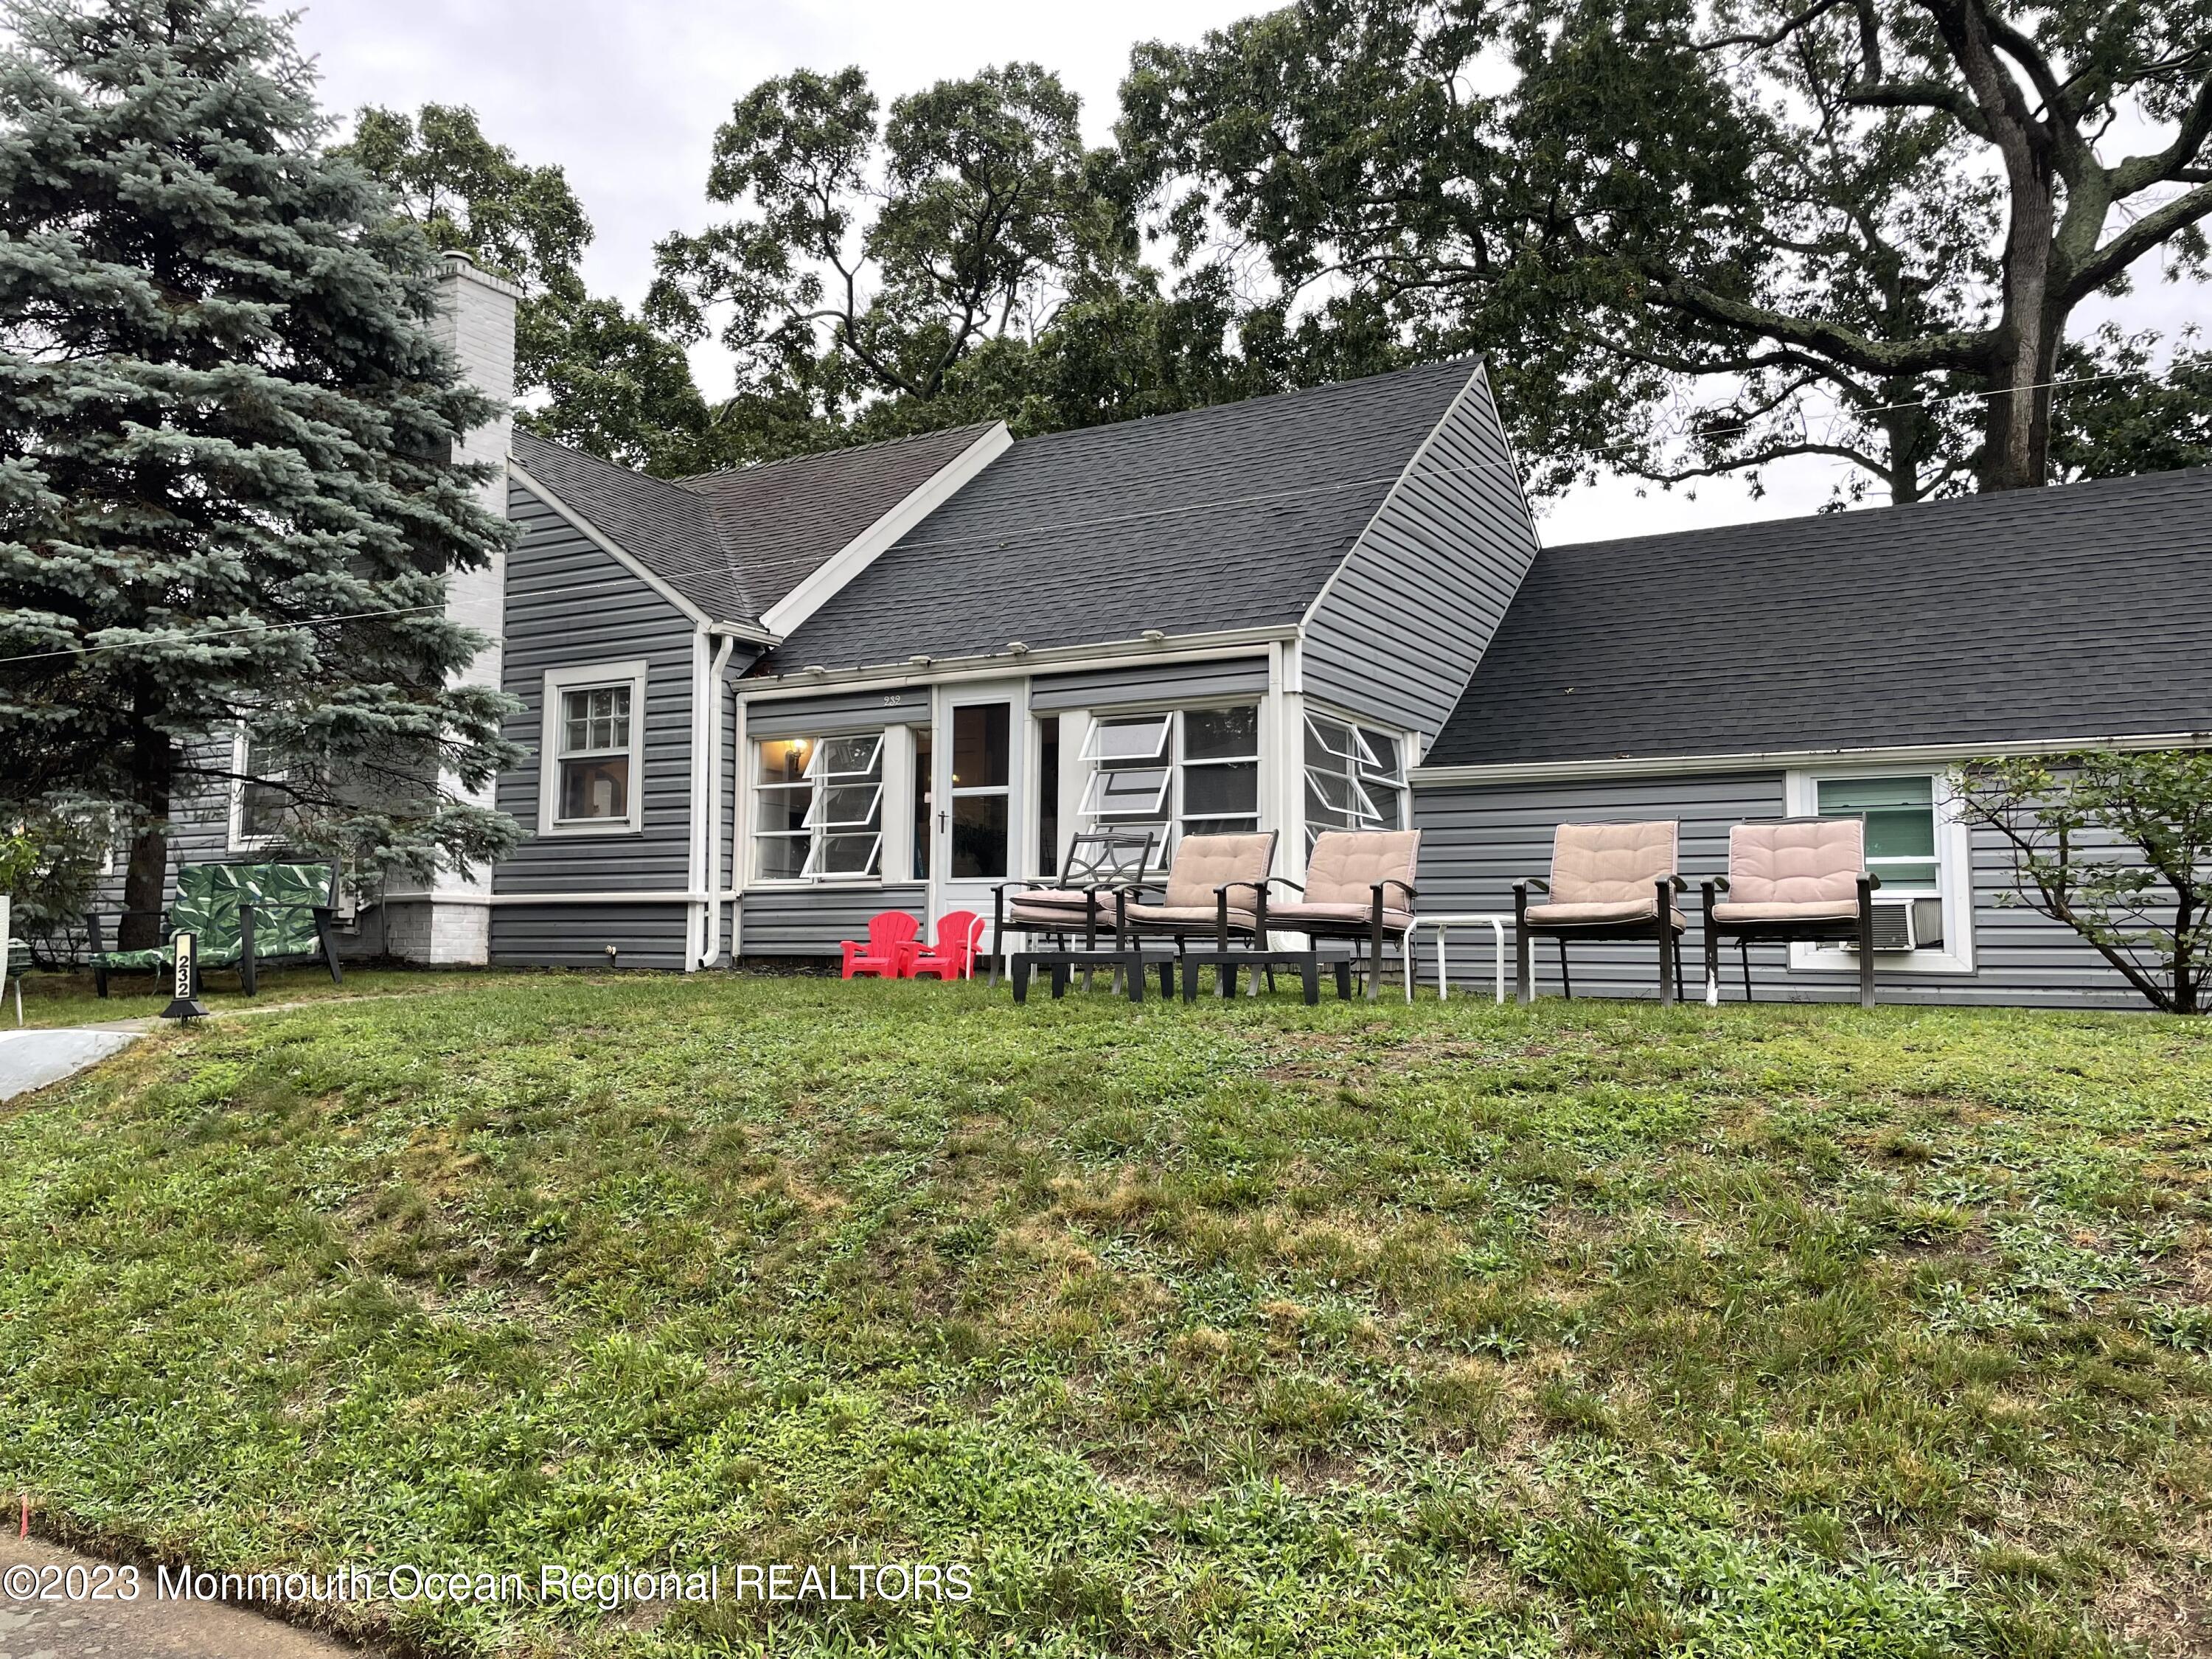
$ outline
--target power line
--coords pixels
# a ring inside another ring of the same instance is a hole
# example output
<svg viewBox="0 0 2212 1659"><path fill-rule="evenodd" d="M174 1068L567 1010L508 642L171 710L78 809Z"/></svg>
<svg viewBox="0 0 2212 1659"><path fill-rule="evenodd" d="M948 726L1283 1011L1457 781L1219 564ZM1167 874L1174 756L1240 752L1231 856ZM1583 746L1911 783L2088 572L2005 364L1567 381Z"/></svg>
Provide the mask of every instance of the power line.
<svg viewBox="0 0 2212 1659"><path fill-rule="evenodd" d="M1352 480L1079 520L1057 520L988 536L895 544L902 548L932 551L997 546L1042 535L1288 501L1307 496L1382 487L1403 480L1421 480L1474 472L1495 473L1505 470L1502 462L1491 462L1429 467L1413 472L1400 471L1370 478ZM443 609L437 605L377 611L192 635L182 643L338 622L391 617ZM88 655L101 652L177 645L173 640L145 640L0 658L0 665ZM695 575L728 575L727 565L663 563L647 567L664 580Z"/></svg>
<svg viewBox="0 0 2212 1659"><path fill-rule="evenodd" d="M64 658L72 659L112 651L161 647L173 648L206 641L356 620L387 617L446 610L444 603L408 607L347 613L285 623L268 623L190 635L182 638L137 640L0 658L0 665Z"/></svg>
<svg viewBox="0 0 2212 1659"><path fill-rule="evenodd" d="M1932 407L1954 401L2010 396L2021 392L2035 391L2128 379L2162 380L2163 375L2146 371L2120 371L2106 374L2033 383L2025 386L2008 386L1988 391L1958 392L1929 399L1860 409L1838 409L1831 412L1829 418L1849 418ZM1700 435L1718 436L1751 430L1757 422L1747 422L1735 426L1702 428Z"/></svg>
<svg viewBox="0 0 2212 1659"><path fill-rule="evenodd" d="M1499 460L1439 465L1372 477L1081 519L1057 520L988 535L894 543L904 550L934 552L994 549L1036 538L1198 514L1270 505L1310 497L1477 473L1493 474L1510 471ZM1954 393L1920 401L1835 412L1836 417L1855 417L1934 406L1952 402L2134 378L2160 380L2164 374L2148 371L2124 371L2035 383L2027 386ZM443 609L443 605L421 605L260 625L191 635L183 643L341 622L395 617ZM177 645L176 640L146 640L1 658L0 665L88 655L108 651ZM729 564L669 562L647 567L665 580L699 575L729 576ZM1717 436L1752 430L1753 422L1705 429L1705 435Z"/></svg>

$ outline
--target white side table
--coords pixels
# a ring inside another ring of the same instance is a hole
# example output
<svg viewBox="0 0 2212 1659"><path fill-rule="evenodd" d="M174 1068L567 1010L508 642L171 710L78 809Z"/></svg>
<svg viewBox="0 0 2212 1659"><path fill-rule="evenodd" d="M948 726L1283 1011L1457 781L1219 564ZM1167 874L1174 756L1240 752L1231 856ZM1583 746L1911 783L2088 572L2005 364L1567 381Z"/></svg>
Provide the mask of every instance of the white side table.
<svg viewBox="0 0 2212 1659"><path fill-rule="evenodd" d="M1449 999L1447 934L1452 927L1488 927L1493 938L1495 999L1501 1006L1505 1001L1505 928L1512 917L1503 913L1418 914L1415 928L1431 927L1435 930L1440 1000Z"/></svg>

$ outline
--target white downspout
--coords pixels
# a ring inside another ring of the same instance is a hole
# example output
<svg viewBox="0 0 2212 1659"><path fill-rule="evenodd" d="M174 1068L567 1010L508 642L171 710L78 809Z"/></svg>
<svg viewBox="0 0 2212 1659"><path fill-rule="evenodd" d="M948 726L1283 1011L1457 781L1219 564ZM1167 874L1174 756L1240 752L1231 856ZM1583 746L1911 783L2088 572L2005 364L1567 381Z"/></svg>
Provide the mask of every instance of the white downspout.
<svg viewBox="0 0 2212 1659"><path fill-rule="evenodd" d="M714 967L720 962L723 908L720 869L722 859L722 738L726 667L737 641L733 636L723 635L708 674L707 762L707 817L708 832L706 866L701 889L707 893L707 930L696 958L699 968Z"/></svg>

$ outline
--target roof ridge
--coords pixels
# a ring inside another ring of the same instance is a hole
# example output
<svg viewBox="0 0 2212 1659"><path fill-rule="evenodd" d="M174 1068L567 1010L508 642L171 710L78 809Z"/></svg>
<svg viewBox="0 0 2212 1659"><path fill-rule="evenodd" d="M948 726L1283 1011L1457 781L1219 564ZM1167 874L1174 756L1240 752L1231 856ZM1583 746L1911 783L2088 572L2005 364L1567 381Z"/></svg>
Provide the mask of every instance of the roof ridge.
<svg viewBox="0 0 2212 1659"><path fill-rule="evenodd" d="M1480 352L1469 352L1453 357L1437 358L1346 379L1283 389L1208 404L1139 416L1091 426L1066 428L1015 440L1016 446L1037 446L1099 433L1194 421L1233 410L1254 410L1304 398L1332 394L1392 379L1457 367L1469 378L1487 362Z"/></svg>
<svg viewBox="0 0 2212 1659"><path fill-rule="evenodd" d="M1001 422L997 419L934 428L863 442L799 452L761 461L690 475L669 482L692 494L701 493L696 487L708 480L741 476L750 477L759 473L830 456L846 456L959 433L980 434Z"/></svg>
<svg viewBox="0 0 2212 1659"><path fill-rule="evenodd" d="M688 496L691 495L673 481L607 459L582 448L549 439L528 428L518 425L514 428L511 438L526 438L531 441L632 478L645 479Z"/></svg>
<svg viewBox="0 0 2212 1659"><path fill-rule="evenodd" d="M2075 480L2033 489L1984 492L1904 502L1893 502L1837 511L1791 514L1699 527L1544 544L1543 552L1547 555L1758 532L1779 525L1864 524L1893 513L1963 511L1977 504L1990 506L2008 502L2045 502L2058 497L2145 487L2155 482L2187 479L2194 475L2212 481L2212 465L2103 477Z"/></svg>
<svg viewBox="0 0 2212 1659"><path fill-rule="evenodd" d="M639 469L612 462L574 446L561 443L518 424L510 435L510 448L514 439L520 438L620 476L628 482L647 481L672 497L696 507L704 518L704 527L721 560L722 574L729 580L745 618L757 617L760 610L754 599L751 585L736 559L713 502L701 493Z"/></svg>

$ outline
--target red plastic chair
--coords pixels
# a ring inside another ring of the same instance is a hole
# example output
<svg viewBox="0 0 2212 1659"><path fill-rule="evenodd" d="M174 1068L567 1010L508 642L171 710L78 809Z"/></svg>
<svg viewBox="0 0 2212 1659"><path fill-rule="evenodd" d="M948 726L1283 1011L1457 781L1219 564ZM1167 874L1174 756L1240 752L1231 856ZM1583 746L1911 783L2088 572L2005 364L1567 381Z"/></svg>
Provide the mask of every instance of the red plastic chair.
<svg viewBox="0 0 2212 1659"><path fill-rule="evenodd" d="M842 979L867 975L896 978L909 976L921 924L915 916L903 912L884 911L870 918L867 942L842 941Z"/></svg>
<svg viewBox="0 0 2212 1659"><path fill-rule="evenodd" d="M946 913L939 919L935 945L917 947L909 960L908 976L918 977L929 973L945 981L958 978L973 978L980 944L987 926L983 919L975 913L961 910Z"/></svg>

